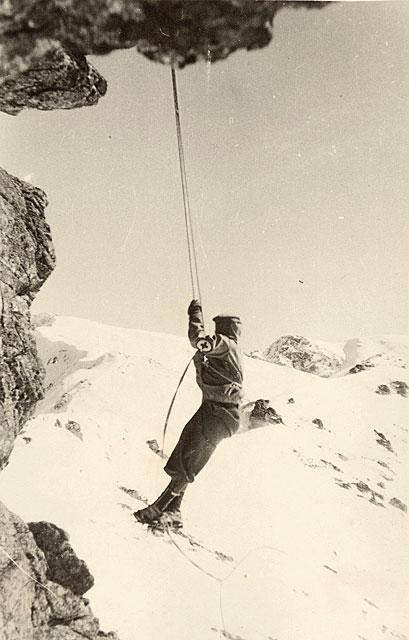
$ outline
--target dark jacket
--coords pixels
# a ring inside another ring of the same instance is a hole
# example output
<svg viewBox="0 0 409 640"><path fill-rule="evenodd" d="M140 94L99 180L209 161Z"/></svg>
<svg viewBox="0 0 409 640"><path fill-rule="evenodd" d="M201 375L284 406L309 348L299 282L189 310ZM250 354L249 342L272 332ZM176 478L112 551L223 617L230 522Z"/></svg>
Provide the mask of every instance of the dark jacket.
<svg viewBox="0 0 409 640"><path fill-rule="evenodd" d="M194 357L194 362L196 370L196 381L203 394L203 400L229 404L239 404L242 397L242 389L243 375L241 350L237 343L237 336L228 336L221 333L216 333L211 336L207 336L204 331L203 316L201 310L196 309L190 314L188 335L191 345L198 350ZM206 352L201 351L201 344L205 343Z"/></svg>

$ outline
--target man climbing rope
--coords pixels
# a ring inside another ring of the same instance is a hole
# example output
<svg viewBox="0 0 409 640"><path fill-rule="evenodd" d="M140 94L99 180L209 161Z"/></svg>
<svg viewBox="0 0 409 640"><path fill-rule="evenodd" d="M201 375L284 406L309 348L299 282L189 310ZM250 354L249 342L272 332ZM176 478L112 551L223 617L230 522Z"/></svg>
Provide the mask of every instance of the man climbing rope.
<svg viewBox="0 0 409 640"><path fill-rule="evenodd" d="M165 471L171 478L170 483L153 504L134 513L135 518L141 523L152 524L158 523L164 515L171 527L180 528L182 524L180 509L183 496L187 487L206 464L217 446L222 440L235 434L239 427L239 405L242 395L243 374L240 349L238 345L238 339L241 333L241 321L237 316L221 315L214 317L215 327L215 335L205 336L202 309L199 301L193 299L188 308L189 322L188 336L191 344L197 351L193 358L196 371L196 381L202 392L202 404L186 425L165 467Z"/></svg>

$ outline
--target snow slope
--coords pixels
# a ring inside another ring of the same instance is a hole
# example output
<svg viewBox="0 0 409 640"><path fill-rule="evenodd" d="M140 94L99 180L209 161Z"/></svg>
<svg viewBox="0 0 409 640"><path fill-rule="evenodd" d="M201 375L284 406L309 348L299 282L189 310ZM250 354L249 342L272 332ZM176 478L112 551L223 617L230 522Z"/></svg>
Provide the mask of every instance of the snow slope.
<svg viewBox="0 0 409 640"><path fill-rule="evenodd" d="M186 536L155 536L133 520L131 512L156 496L167 482L162 460L146 443L155 439L161 448L164 418L179 378L192 352L185 338L117 328L72 318L59 318L38 329L38 346L47 370L47 396L18 439L10 463L0 476L0 493L6 504L26 520L50 520L68 531L75 551L86 561L95 578L95 586L87 595L104 628L116 630L122 640L214 640L221 638L252 640L407 640L408 636L407 465L407 399L396 393L384 396L375 393L378 386L398 379L407 382L407 371L401 361L380 358L377 365L354 375L327 379L246 357L246 399L268 398L284 422L249 431L244 423L238 435L220 445L211 461L185 495L184 518ZM170 452L184 423L201 400L191 369L180 390L170 422L164 450Z"/></svg>

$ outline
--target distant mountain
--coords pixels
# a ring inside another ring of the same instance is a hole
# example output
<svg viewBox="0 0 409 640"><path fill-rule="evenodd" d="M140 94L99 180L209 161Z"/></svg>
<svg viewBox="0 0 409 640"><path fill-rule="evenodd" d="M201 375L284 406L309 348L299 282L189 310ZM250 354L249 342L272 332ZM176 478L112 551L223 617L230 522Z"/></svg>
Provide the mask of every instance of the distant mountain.
<svg viewBox="0 0 409 640"><path fill-rule="evenodd" d="M356 338L349 340L345 343L331 343L323 341L313 341L299 335L284 335L277 339L264 351L254 351L249 355L254 358L258 358L278 365L290 367L322 377L329 377L357 373L382 364L399 367L403 369L407 369L408 359L408 348L405 336L393 335L375 338Z"/></svg>

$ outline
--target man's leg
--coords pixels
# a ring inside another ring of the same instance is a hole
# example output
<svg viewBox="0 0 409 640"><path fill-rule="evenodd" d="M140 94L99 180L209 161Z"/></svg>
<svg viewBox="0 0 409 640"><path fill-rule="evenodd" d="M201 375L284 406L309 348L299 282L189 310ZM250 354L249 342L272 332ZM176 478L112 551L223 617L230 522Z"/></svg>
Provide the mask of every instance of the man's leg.
<svg viewBox="0 0 409 640"><path fill-rule="evenodd" d="M186 426L165 468L166 472L170 475L181 473L192 482L196 476L207 463L220 442L237 431L239 424L239 415L237 407L226 407L207 402L204 402L200 409ZM182 519L180 508L184 493L184 491L171 501L166 509L166 513L170 518L171 525L175 527L182 527Z"/></svg>
<svg viewBox="0 0 409 640"><path fill-rule="evenodd" d="M144 523L153 523L158 521L164 512L175 512L180 510L180 504L187 485L194 481L195 477L207 463L221 440L231 436L236 428L235 416L231 412L221 408L206 400L185 426L177 443L164 469L167 474L171 476L172 480L166 489L152 505L134 513L135 518Z"/></svg>
<svg viewBox="0 0 409 640"><path fill-rule="evenodd" d="M210 417L208 403L204 402L200 407L184 428L178 441L164 469L167 474L174 478L178 478L188 483L193 482L196 476L209 460L215 449L216 445L207 438L204 434L206 424Z"/></svg>
<svg viewBox="0 0 409 640"><path fill-rule="evenodd" d="M201 404L198 410L185 426L177 443L165 467L165 472L171 476L171 481L162 494L149 506L134 513L135 518L139 521L148 524L158 522L164 512L175 512L180 511L180 503L188 483L193 482L196 475L206 463L216 448L202 436L202 431L206 412Z"/></svg>

